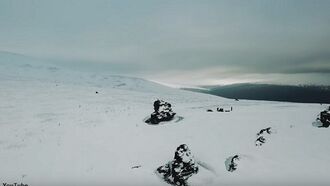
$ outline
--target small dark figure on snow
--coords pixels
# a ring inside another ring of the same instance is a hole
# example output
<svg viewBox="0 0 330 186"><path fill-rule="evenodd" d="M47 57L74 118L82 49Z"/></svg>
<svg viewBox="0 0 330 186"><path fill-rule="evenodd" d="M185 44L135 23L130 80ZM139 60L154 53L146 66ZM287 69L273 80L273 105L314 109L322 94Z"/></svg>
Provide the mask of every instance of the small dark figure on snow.
<svg viewBox="0 0 330 186"><path fill-rule="evenodd" d="M187 186L187 182L188 178L192 176L194 174L198 173L199 168L192 155L191 152L186 144L183 144L178 147L177 148L174 156L174 160L171 161L165 165L161 166L162 167L157 168L156 172L168 183L177 186Z"/></svg>
<svg viewBox="0 0 330 186"><path fill-rule="evenodd" d="M148 123L157 124L163 121L168 121L172 120L176 113L173 112L171 106L171 104L162 100L156 100L153 105L154 107L154 111L151 115L150 120L149 118L146 122Z"/></svg>

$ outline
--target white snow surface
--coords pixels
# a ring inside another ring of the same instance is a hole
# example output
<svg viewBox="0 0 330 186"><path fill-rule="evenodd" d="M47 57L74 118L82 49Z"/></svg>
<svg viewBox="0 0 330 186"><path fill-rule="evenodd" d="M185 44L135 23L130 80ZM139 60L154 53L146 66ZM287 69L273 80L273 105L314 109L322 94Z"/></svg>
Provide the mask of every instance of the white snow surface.
<svg viewBox="0 0 330 186"><path fill-rule="evenodd" d="M314 127L312 124L321 110L325 109L327 105L244 100L236 101L219 97L169 88L142 79L89 72L82 72L66 69L21 56L0 52L0 183L24 183L30 186L59 185L153 185L169 185L156 177L155 169L173 159L176 147L184 143L188 145L197 160L208 166L209 170L201 167L199 173L191 177L187 182L192 186L201 186L216 185L227 186L326 185L330 185L330 129ZM153 112L153 103L157 98L172 103L173 111L185 119L160 125L147 125L142 120ZM266 143L259 147L255 147L256 133L268 126L277 131L268 136ZM237 154L241 157L235 172L227 172L225 165L226 158ZM219 107L230 108L232 105L234 111L223 113L205 111Z"/></svg>

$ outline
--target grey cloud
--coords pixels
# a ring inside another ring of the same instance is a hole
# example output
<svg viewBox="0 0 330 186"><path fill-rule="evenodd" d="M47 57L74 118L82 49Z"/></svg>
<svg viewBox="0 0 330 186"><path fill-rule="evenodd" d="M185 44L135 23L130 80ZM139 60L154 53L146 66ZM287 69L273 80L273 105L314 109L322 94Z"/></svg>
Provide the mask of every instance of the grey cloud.
<svg viewBox="0 0 330 186"><path fill-rule="evenodd" d="M214 80L235 77L243 79L262 79L262 74L267 81L266 74L328 74L330 70L330 26L329 22L330 12L330 1L281 0L275 1L254 0L250 1L193 1L82 1L28 1L0 1L0 50L15 52L38 57L63 61L65 65L78 64L86 68L94 67L99 70L105 69L114 73L119 73L143 76L153 79L170 74L179 82L184 81L189 84L187 76L194 75L206 82L210 79ZM255 74L259 74L257 78L252 78Z"/></svg>

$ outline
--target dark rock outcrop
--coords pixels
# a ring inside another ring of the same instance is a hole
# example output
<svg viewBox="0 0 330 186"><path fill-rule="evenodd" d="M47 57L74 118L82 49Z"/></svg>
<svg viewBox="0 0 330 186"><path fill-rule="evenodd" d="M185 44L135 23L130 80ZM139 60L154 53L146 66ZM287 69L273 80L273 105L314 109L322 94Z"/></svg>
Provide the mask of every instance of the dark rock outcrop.
<svg viewBox="0 0 330 186"><path fill-rule="evenodd" d="M322 124L323 125L319 127L327 127L325 128L329 127L330 123L330 106L328 109L321 112L320 113L320 117L319 119Z"/></svg>
<svg viewBox="0 0 330 186"><path fill-rule="evenodd" d="M174 158L175 159L166 164L157 168L156 173L165 181L170 184L178 186L188 186L187 182L188 178L192 176L193 174L197 174L199 169L198 165L195 161L191 152L187 145L183 144L176 148Z"/></svg>
<svg viewBox="0 0 330 186"><path fill-rule="evenodd" d="M257 138L255 142L256 147L257 146L262 146L266 141L266 137L264 136L269 135L273 133L271 127L267 127L269 128L261 129L257 134Z"/></svg>
<svg viewBox="0 0 330 186"><path fill-rule="evenodd" d="M257 136L259 136L265 133L269 134L273 133L271 131L271 127L267 127L269 128L261 129L259 133L257 133Z"/></svg>
<svg viewBox="0 0 330 186"><path fill-rule="evenodd" d="M232 172L236 170L237 170L237 164L238 166L237 161L241 158L237 155L233 155L235 156L232 156L226 159L225 164L227 171Z"/></svg>
<svg viewBox="0 0 330 186"><path fill-rule="evenodd" d="M220 112L224 112L224 109L223 108L219 108L218 106L217 111Z"/></svg>
<svg viewBox="0 0 330 186"><path fill-rule="evenodd" d="M164 121L168 121L172 120L176 113L173 112L171 106L171 104L162 100L156 100L153 105L154 107L154 111L151 115L149 119L144 122L154 124L159 124L159 123Z"/></svg>

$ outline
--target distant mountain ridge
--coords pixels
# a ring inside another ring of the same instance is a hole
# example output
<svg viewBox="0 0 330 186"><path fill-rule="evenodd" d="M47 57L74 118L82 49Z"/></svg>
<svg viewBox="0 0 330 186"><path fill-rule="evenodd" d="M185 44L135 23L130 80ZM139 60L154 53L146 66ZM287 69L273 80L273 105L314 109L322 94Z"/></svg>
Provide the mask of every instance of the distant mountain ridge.
<svg viewBox="0 0 330 186"><path fill-rule="evenodd" d="M241 84L237 84L221 86L202 86L203 89L184 88L182 89L187 90L215 95L233 99L263 100L272 101L284 101L288 102L309 103L330 103L330 86L304 85L296 85L298 86L290 85L285 85L263 84L258 84L245 83Z"/></svg>

